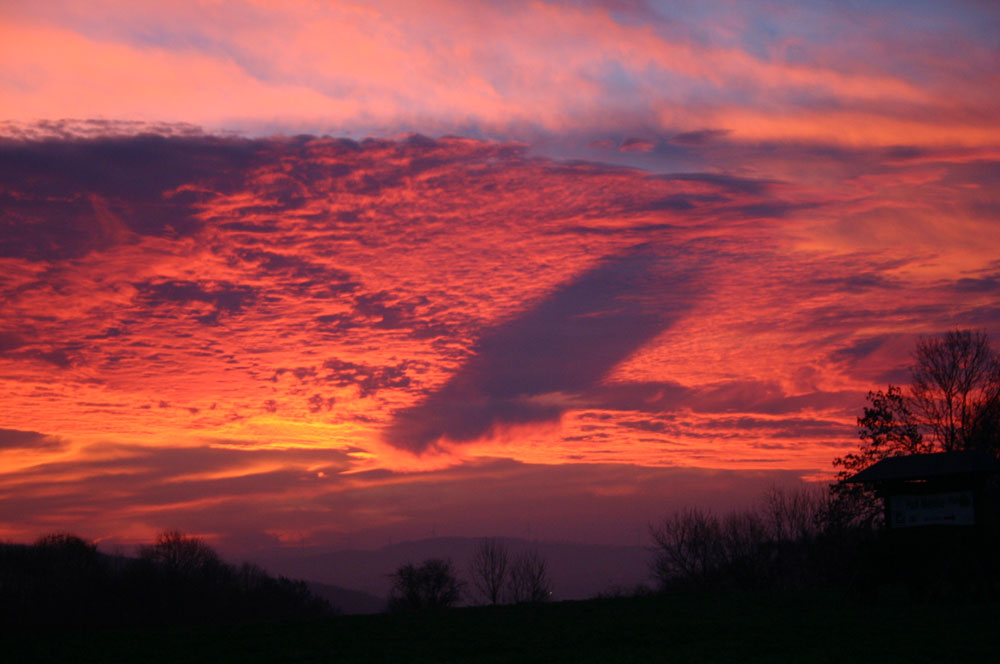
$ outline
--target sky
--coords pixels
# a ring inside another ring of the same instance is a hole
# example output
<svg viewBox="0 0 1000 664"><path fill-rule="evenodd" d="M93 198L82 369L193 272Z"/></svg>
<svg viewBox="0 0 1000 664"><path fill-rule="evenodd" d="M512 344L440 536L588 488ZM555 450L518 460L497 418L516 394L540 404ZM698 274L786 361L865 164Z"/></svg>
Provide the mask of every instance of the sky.
<svg viewBox="0 0 1000 664"><path fill-rule="evenodd" d="M832 460L857 446L855 422L868 390L906 382L915 340L956 328L978 328L1000 340L1000 12L989 2L369 2L61 2L0 4L0 539L25 540L62 529L114 546L147 541L164 528L180 528L233 552L268 546L369 546L433 535L498 535L604 543L641 543L649 523L684 505L729 509L755 500L768 487L827 481Z"/></svg>

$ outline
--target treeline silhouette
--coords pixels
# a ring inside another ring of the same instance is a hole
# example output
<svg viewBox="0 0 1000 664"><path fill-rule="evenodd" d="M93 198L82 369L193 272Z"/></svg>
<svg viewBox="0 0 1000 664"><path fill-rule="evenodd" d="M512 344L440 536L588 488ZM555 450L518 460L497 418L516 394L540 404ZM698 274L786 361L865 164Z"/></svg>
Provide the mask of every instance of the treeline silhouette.
<svg viewBox="0 0 1000 664"><path fill-rule="evenodd" d="M245 563L238 566L224 562L203 540L174 531L161 534L153 544L139 548L138 557L103 554L96 546L72 534L60 533L44 536L32 545L0 543L0 626L4 629L32 628L69 629L86 627L249 622L312 618L333 614L335 610L324 600L311 594L304 583L282 577L274 578L256 565Z"/></svg>
<svg viewBox="0 0 1000 664"><path fill-rule="evenodd" d="M791 590L835 586L853 586L863 582L860 576L874 549L878 535L876 530L853 522L851 513L824 491L771 489L756 507L721 515L695 508L677 511L650 529L654 544L652 570L661 590L717 591L722 590Z"/></svg>
<svg viewBox="0 0 1000 664"><path fill-rule="evenodd" d="M838 480L822 492L770 492L758 507L722 516L695 509L675 513L650 530L655 542L653 571L662 589L798 589L843 585L868 594L880 584L901 582L919 595L998 597L1000 588L1000 473L985 465L983 485L975 494L976 526L937 526L901 529L886 528L883 495L874 485L848 482L853 475L891 457L940 453L973 452L995 460L1000 458L1000 356L983 330L960 329L917 340L909 385L868 392L868 404L857 419L859 448L833 460ZM972 470L967 470L936 491L965 492L972 501ZM922 479L905 490L917 492Z"/></svg>
<svg viewBox="0 0 1000 664"><path fill-rule="evenodd" d="M995 520L979 528L942 526L893 532L858 516L868 506L847 504L851 497L824 490L770 490L755 507L722 515L695 508L677 511L649 529L653 540L652 572L661 592L788 591L839 589L864 602L875 600L880 592L894 588L914 599L992 599L1000 597L1000 528ZM986 512L998 510L996 488L987 494Z"/></svg>

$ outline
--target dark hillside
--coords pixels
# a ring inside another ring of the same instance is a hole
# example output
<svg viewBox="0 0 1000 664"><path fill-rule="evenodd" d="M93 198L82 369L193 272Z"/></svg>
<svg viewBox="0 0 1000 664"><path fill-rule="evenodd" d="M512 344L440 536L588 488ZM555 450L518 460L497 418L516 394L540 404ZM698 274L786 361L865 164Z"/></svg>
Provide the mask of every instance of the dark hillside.
<svg viewBox="0 0 1000 664"><path fill-rule="evenodd" d="M324 599L314 596L303 582L268 575L261 568L245 563L237 567L224 562L199 539L166 532L152 545L141 548L139 558L101 554L94 545L72 535L60 534L45 536L33 545L0 543L0 631L32 630L49 633L82 628L177 624L194 624L301 619L330 615L335 611Z"/></svg>
<svg viewBox="0 0 1000 664"><path fill-rule="evenodd" d="M386 599L359 591L348 589L333 585L310 581L305 581L306 586L312 594L325 600L344 614L369 614L383 612L386 607Z"/></svg>
<svg viewBox="0 0 1000 664"><path fill-rule="evenodd" d="M510 606L455 609L441 612L332 617L328 619L266 624L147 628L133 630L77 631L54 638L17 635L4 644L10 661L140 662L580 662L713 661L898 662L992 661L1000 642L996 626L1000 613L997 604L919 603L887 596L874 605L860 605L830 594L811 593L777 595L736 593L686 594Z"/></svg>

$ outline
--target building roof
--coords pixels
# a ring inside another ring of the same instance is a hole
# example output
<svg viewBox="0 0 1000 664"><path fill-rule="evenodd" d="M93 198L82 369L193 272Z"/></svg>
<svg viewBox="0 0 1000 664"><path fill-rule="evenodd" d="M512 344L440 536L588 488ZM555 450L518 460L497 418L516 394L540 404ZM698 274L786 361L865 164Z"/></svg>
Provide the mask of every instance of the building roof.
<svg viewBox="0 0 1000 664"><path fill-rule="evenodd" d="M1000 473L1000 460L986 453L976 450L946 452L889 457L878 462L843 481L847 483L871 483L925 479L964 475Z"/></svg>

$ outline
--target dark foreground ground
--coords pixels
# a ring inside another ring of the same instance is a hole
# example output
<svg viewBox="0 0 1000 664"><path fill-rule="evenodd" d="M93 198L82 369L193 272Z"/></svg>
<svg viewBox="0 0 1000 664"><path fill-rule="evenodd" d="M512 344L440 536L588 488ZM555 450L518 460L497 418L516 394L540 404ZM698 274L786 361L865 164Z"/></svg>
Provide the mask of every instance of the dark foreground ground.
<svg viewBox="0 0 1000 664"><path fill-rule="evenodd" d="M613 598L532 606L459 609L437 614L345 616L318 621L263 625L83 631L58 634L3 634L3 660L9 662L439 662L630 662L661 661L956 662L993 661L1000 646L1000 604L951 603L917 603L901 598L883 598L875 604L861 605L823 594L814 593L791 596L731 595L677 595L666 597Z"/></svg>

